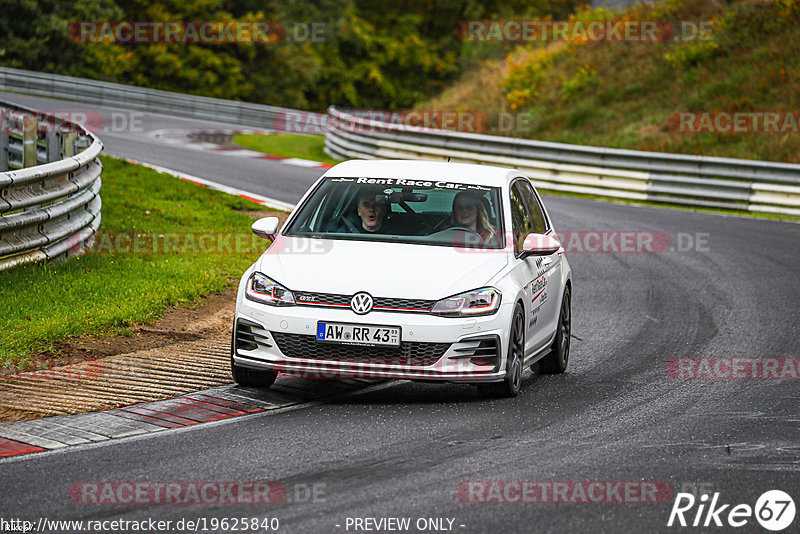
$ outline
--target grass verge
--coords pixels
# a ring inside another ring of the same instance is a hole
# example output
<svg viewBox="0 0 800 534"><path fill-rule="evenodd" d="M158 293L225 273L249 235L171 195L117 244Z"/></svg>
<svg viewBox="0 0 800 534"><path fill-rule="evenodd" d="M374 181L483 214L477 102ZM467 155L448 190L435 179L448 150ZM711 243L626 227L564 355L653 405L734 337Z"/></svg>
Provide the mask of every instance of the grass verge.
<svg viewBox="0 0 800 534"><path fill-rule="evenodd" d="M3 299L0 303L0 365L23 370L42 354L58 356L55 344L79 336L106 334L124 334L129 326L138 322L149 322L159 317L167 306L191 302L231 285L268 245L253 236L249 229L253 219L243 211L262 210L262 206L237 197L197 186L147 168L109 157L103 157L102 224L92 251L65 262L23 265L0 274Z"/></svg>
<svg viewBox="0 0 800 534"><path fill-rule="evenodd" d="M259 134L246 134L234 137L233 142L245 148L281 157L306 159L334 165L342 161L330 157L324 151L324 135L272 134L263 135Z"/></svg>

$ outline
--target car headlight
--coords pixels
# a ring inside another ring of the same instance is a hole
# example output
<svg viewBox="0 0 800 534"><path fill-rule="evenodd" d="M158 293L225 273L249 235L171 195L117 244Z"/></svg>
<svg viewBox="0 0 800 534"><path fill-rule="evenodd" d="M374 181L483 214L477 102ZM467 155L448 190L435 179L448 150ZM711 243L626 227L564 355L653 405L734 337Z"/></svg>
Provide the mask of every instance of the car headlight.
<svg viewBox="0 0 800 534"><path fill-rule="evenodd" d="M460 317L467 316L489 315L497 312L499 308L501 300L501 293L496 289L491 287L487 287L463 293L446 298L439 301L434 305L431 311L432 313L445 316L456 316Z"/></svg>
<svg viewBox="0 0 800 534"><path fill-rule="evenodd" d="M263 274L259 272L254 272L250 277L246 285L246 290L245 294L247 299L257 302L274 306L286 306L295 304L294 296L291 291Z"/></svg>

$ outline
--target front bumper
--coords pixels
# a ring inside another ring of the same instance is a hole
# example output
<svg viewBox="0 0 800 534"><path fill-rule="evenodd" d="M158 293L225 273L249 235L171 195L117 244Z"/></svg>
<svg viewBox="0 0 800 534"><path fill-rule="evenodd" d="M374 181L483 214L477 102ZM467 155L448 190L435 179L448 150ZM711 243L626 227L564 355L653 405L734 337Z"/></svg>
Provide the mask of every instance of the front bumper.
<svg viewBox="0 0 800 534"><path fill-rule="evenodd" d="M472 318L449 318L420 313L373 312L367 315L357 315L348 309L324 309L301 306L272 307L241 299L237 304L236 320L233 345L233 361L238 366L282 372L297 378L316 379L360 378L365 379L406 379L471 383L494 382L504 379L508 320L504 317L511 312L502 306L495 315ZM317 342L315 336L317 321L401 326L401 344L400 348L367 347Z"/></svg>

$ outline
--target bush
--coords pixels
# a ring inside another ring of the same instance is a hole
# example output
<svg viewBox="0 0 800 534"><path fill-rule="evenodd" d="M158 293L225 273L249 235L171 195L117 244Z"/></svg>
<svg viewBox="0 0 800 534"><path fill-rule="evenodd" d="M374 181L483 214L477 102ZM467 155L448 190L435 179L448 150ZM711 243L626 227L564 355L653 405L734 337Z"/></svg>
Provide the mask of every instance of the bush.
<svg viewBox="0 0 800 534"><path fill-rule="evenodd" d="M562 93L568 98L582 91L586 88L595 85L597 80L598 74L591 65L586 65L583 67L579 68L577 72L570 78L564 80L562 84Z"/></svg>

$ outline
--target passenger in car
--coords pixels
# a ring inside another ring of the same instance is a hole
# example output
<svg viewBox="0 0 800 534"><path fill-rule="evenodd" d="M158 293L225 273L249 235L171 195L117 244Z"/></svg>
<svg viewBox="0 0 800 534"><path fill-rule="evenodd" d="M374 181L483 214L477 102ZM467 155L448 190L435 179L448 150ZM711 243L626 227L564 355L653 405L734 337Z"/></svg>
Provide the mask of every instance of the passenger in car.
<svg viewBox="0 0 800 534"><path fill-rule="evenodd" d="M462 191L456 195L453 201L453 208L450 220L450 228L466 228L474 231L479 234L484 241L488 241L494 237L495 229L491 223L482 197L470 191Z"/></svg>

